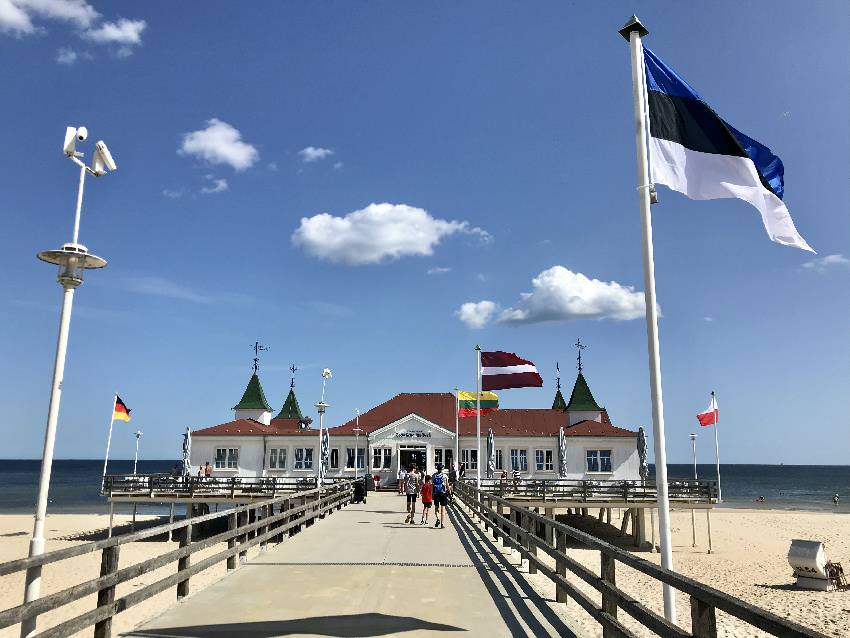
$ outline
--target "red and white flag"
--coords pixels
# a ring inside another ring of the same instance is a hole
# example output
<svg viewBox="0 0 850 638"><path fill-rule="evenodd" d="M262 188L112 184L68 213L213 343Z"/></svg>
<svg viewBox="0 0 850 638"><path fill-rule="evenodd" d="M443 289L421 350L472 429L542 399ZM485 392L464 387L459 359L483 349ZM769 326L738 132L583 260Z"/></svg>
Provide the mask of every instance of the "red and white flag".
<svg viewBox="0 0 850 638"><path fill-rule="evenodd" d="M707 410L698 414L697 418L701 426L707 426L716 425L718 420L718 409L716 397L712 394L711 402Z"/></svg>
<svg viewBox="0 0 850 638"><path fill-rule="evenodd" d="M493 352L485 352L481 351L481 387L483 391L528 387L543 387L543 381L533 362L524 359L513 353L499 351Z"/></svg>

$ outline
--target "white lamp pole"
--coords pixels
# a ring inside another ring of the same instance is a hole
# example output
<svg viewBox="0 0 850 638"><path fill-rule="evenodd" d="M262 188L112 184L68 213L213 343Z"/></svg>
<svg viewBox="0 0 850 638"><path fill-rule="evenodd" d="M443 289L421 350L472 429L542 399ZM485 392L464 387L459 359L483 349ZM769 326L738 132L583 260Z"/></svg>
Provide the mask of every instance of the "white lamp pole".
<svg viewBox="0 0 850 638"><path fill-rule="evenodd" d="M327 380L333 376L329 368L325 368L322 373L323 381L322 392L320 402L314 405L318 409L320 427L319 427L318 484L320 487L324 482L324 462L323 439L323 421L326 408L330 406L324 402L324 398ZM356 466L356 457L355 464Z"/></svg>
<svg viewBox="0 0 850 638"><path fill-rule="evenodd" d="M356 411L356 426L353 430L355 434L354 466L355 472L354 476L356 482L358 478L359 460L359 436L362 430L359 426L359 420L360 412L358 408ZM366 459L364 453L364 468ZM365 476L364 479L365 482Z"/></svg>
<svg viewBox="0 0 850 638"><path fill-rule="evenodd" d="M107 262L103 259L88 253L87 248L78 242L84 183L86 171L96 175L104 174L102 149L106 149L102 142L98 142L92 170L77 158L83 154L75 152L75 142L86 140L87 130L83 127L77 128L67 127L64 151L69 158L81 168L76 203L72 242L64 244L60 249L40 252L37 258L59 266L57 281L64 288L50 397L33 531L29 547L29 557L44 554L44 531L53 457L73 302L74 290L83 283L83 277L85 269L104 268ZM24 603L39 599L42 566L27 569ZM20 636L25 637L34 634L36 627L36 616L25 620L21 623ZM108 166L111 171L117 168L109 155Z"/></svg>
<svg viewBox="0 0 850 638"><path fill-rule="evenodd" d="M692 443L693 460L694 472L694 479L697 480L698 478L697 466L696 447L696 440L698 435L695 433L691 433L689 436Z"/></svg>
<svg viewBox="0 0 850 638"><path fill-rule="evenodd" d="M135 477L137 474L137 467L139 447L140 439L143 433L143 432L139 431L134 432L136 440L135 453L134 461L133 474Z"/></svg>

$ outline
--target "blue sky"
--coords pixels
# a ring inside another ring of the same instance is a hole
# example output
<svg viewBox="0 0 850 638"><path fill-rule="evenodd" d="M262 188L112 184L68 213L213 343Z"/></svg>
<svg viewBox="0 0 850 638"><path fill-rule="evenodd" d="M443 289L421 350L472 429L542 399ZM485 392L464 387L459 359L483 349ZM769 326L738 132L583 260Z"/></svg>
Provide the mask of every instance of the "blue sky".
<svg viewBox="0 0 850 638"><path fill-rule="evenodd" d="M651 31L646 44L694 86L724 118L780 155L786 168L785 202L818 257L769 242L756 210L741 201L696 202L660 187L661 204L653 207L667 441L671 462L690 460L688 435L715 388L721 411L721 453L727 462L846 463L850 449L845 402L850 374L848 205L848 15L842 2L596 3L345 3L149 3L117 5L96 0L64 0L37 11L25 0L0 3L0 47L5 149L2 161L5 292L0 303L0 388L2 457L40 457L61 294L52 270L34 255L70 240L77 171L60 152L65 125L88 126L87 157L97 139L107 140L120 170L87 183L80 240L110 265L88 277L76 298L56 451L57 458L102 458L113 391L119 392L136 416L129 425L117 424L112 456L132 458L134 428L143 429L142 456L152 459L178 456L181 430L227 421L247 382L256 338L272 348L261 361L261 378L271 404L279 409L288 388L290 363L298 364L297 390L303 408L318 400L323 366L335 372L328 389L329 423L338 424L399 392L474 389L474 346L514 351L537 363L547 387L502 392L505 407L542 407L551 404L557 360L568 390L574 378L575 339L586 342L585 371L592 389L618 426L651 426L644 321L633 294L643 292L628 48L616 31L635 10ZM698 444L701 462L714 458L707 429Z"/></svg>

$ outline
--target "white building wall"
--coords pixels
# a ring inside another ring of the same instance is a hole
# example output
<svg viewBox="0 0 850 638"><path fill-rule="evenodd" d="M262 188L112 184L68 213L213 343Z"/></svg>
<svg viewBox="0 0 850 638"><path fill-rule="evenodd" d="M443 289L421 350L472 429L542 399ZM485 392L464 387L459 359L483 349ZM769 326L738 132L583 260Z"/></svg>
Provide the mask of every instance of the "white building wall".
<svg viewBox="0 0 850 638"><path fill-rule="evenodd" d="M190 457L192 468L192 475L196 475L199 466L204 466L208 461L213 467L213 476L218 477L245 476L263 476L263 437L257 436L247 436L243 437L233 436L193 436ZM234 469L220 468L215 468L216 448L238 448L238 468Z"/></svg>
<svg viewBox="0 0 850 638"><path fill-rule="evenodd" d="M252 419L266 425L270 424L272 413L263 409L239 409L235 411L235 419Z"/></svg>
<svg viewBox="0 0 850 638"><path fill-rule="evenodd" d="M569 425L573 425L581 421L589 420L601 422L601 411L568 411Z"/></svg>

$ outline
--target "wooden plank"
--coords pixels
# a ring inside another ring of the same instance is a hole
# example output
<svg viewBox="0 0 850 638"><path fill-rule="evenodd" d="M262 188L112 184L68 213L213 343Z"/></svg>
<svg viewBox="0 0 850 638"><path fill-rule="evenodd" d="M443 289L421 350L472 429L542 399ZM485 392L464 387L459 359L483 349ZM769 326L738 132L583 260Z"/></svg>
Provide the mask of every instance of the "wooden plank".
<svg viewBox="0 0 850 638"><path fill-rule="evenodd" d="M615 575L616 561L610 556L604 553L600 553L601 564L600 573L601 580L614 588L616 587L616 580ZM616 618L617 614L617 603L616 599L603 590L602 597L602 610L612 617ZM603 638L611 638L615 635L609 630L603 630Z"/></svg>
<svg viewBox="0 0 850 638"><path fill-rule="evenodd" d="M178 602L189 595L189 578L187 574L185 580L178 580L176 594ZM185 548L191 544L192 540L192 536L193 526L190 524L184 528L183 535L180 541L180 547ZM178 559L177 569L179 574L188 570L190 563L190 554L188 553ZM194 506L190 504L187 507L187 516L191 516L193 512Z"/></svg>

